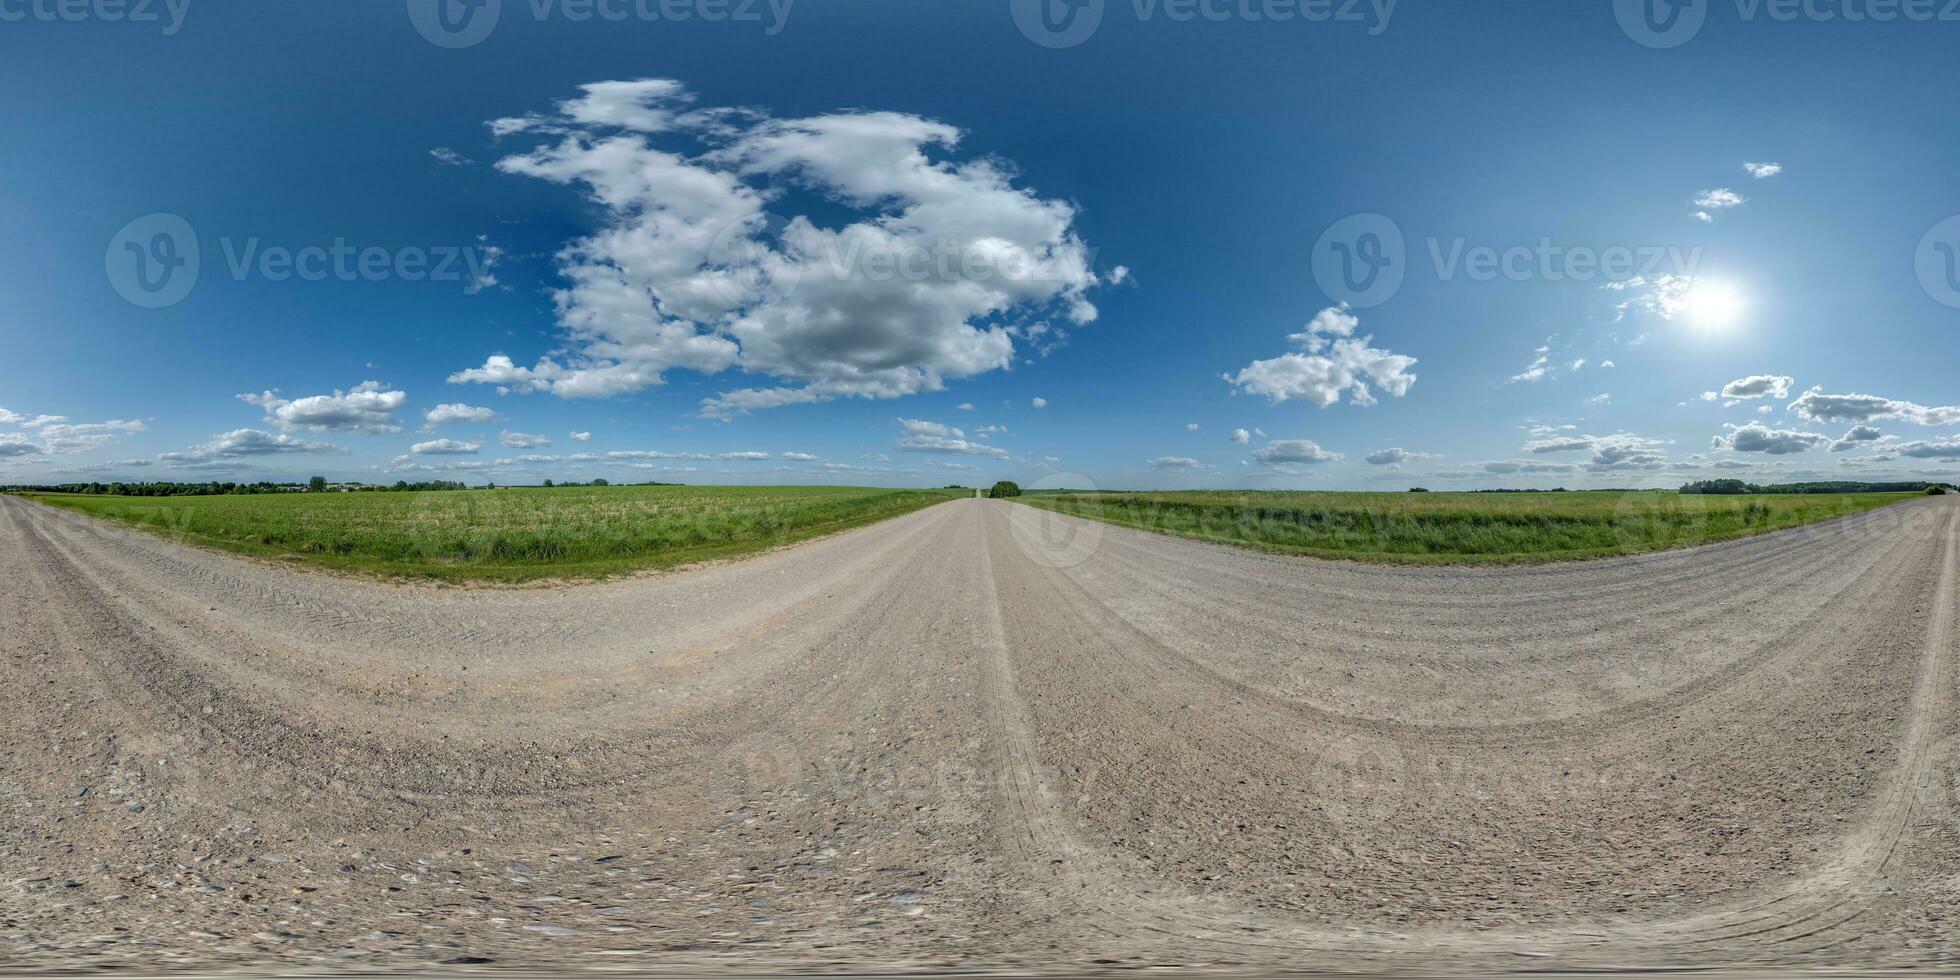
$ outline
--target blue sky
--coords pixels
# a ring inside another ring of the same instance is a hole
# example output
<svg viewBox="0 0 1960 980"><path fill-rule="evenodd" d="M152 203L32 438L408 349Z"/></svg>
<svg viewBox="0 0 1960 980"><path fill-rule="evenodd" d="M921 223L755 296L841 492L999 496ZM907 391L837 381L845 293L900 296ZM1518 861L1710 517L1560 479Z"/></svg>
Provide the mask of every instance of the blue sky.
<svg viewBox="0 0 1960 980"><path fill-rule="evenodd" d="M0 244L0 483L86 479L578 479L907 484L994 481L1118 487L1670 486L1688 479L1950 478L1960 463L1960 219L1960 103L1944 95L1960 21L1865 0L1791 5L1705 0L1655 35L1630 3L1337 3L1111 0L1041 19L1037 0L1000 3L495 0L445 35L433 0L290 4L189 0L136 4L0 0L0 76L10 96L0 195L12 231Z"/></svg>

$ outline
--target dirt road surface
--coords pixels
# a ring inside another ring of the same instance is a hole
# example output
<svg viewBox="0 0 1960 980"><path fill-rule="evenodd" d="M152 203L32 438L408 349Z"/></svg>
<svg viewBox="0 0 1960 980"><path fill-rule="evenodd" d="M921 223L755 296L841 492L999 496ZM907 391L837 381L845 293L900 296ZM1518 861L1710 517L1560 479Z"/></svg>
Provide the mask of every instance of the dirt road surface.
<svg viewBox="0 0 1960 980"><path fill-rule="evenodd" d="M1071 972L1120 967L1535 970L1626 965L1936 965L1960 962L1960 831L1954 795L1960 500L1936 497L1797 531L1663 555L1521 569L1409 569L1273 557L1073 520L1004 501L964 500L744 561L613 583L515 590L398 586L334 578L218 555L0 496L0 967L591 970L994 967Z"/></svg>

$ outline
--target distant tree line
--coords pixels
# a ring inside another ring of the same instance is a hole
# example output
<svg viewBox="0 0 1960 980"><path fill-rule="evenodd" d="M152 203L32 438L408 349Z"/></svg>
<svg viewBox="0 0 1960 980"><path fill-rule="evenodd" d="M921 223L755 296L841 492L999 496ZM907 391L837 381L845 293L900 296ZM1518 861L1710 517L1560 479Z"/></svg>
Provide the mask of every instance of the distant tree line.
<svg viewBox="0 0 1960 980"><path fill-rule="evenodd" d="M224 482L187 483L175 482L99 482L9 486L1 489L17 491L148 497L161 497L234 494L268 494L302 492L306 490L305 485L294 483L275 483L263 481L252 483Z"/></svg>
<svg viewBox="0 0 1960 980"><path fill-rule="evenodd" d="M465 490L467 485L454 481L428 481L413 483L399 481L391 487L375 485L350 485L330 486L319 476L306 483L244 482L219 481L203 482L99 482L4 486L0 490L33 492L149 497L270 494L337 491L346 492Z"/></svg>
<svg viewBox="0 0 1960 980"><path fill-rule="evenodd" d="M1921 493L1936 485L1923 481L1889 482L1824 481L1800 483L1764 485L1750 484L1738 479L1717 479L1690 482L1680 489L1681 494L1736 495L1757 494L1831 494L1904 492Z"/></svg>

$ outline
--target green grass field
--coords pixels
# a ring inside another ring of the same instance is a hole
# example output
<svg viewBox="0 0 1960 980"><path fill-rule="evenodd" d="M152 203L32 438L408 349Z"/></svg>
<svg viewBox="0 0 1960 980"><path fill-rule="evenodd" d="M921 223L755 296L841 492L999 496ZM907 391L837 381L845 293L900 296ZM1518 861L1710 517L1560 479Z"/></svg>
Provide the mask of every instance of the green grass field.
<svg viewBox="0 0 1960 980"><path fill-rule="evenodd" d="M1510 563L1605 557L1696 545L1804 525L1916 498L1919 494L1683 495L1670 491L1473 494L1469 493L1346 493L1207 491L1185 492L1040 494L1018 498L1025 505L1154 531L1282 553L1405 563Z"/></svg>
<svg viewBox="0 0 1960 980"><path fill-rule="evenodd" d="M438 580L512 582L544 578L595 577L752 552L892 517L972 492L838 487L738 487L618 486L422 492L383 492L167 497L25 494L29 499L132 525L171 538L248 555L295 560L335 570Z"/></svg>

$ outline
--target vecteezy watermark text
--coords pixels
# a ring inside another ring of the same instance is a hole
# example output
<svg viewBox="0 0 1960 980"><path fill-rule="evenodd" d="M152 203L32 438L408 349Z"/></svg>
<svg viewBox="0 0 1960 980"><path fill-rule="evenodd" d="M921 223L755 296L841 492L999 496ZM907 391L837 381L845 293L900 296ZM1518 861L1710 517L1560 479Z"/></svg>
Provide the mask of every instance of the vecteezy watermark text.
<svg viewBox="0 0 1960 980"><path fill-rule="evenodd" d="M1386 32L1398 0L1128 0L1137 22L1163 20L1176 23L1229 22L1287 24L1350 24L1363 26L1370 37ZM1069 48L1087 41L1102 26L1107 0L1010 0L1011 17L1024 36L1045 48Z"/></svg>
<svg viewBox="0 0 1960 980"><path fill-rule="evenodd" d="M1663 275L1692 276L1701 263L1702 251L1699 246L1613 244L1609 245L1567 244L1543 236L1533 243L1497 245L1474 243L1464 237L1425 236L1421 241L1436 281L1474 281L1617 282ZM1366 212L1343 218L1329 226L1316 241L1310 259L1316 282L1327 296L1357 309L1383 304L1399 290L1410 270L1410 253L1400 225L1382 213Z"/></svg>
<svg viewBox="0 0 1960 980"><path fill-rule="evenodd" d="M785 29L795 0L522 0L522 8L518 8L518 0L508 0L513 9L526 9L535 23L557 20L573 23L723 23L760 25L765 36L775 36ZM423 37L437 46L454 49L471 47L490 37L502 19L507 0L407 0L410 22Z"/></svg>
<svg viewBox="0 0 1960 980"><path fill-rule="evenodd" d="M264 244L257 236L240 241L227 237L220 241L230 275L237 281L256 276L268 281L342 282L398 280L413 282L481 282L489 273L492 252L483 246L411 246L391 249L378 246L357 246L337 237L329 244L296 247Z"/></svg>
<svg viewBox="0 0 1960 980"><path fill-rule="evenodd" d="M1732 0L1738 21L1749 23L1759 21L1863 24L1900 22L1921 23L1960 23L1960 0ZM1659 49L1674 48L1688 42L1700 33L1716 0L1614 0L1614 16L1625 35L1643 46Z"/></svg>
<svg viewBox="0 0 1960 980"><path fill-rule="evenodd" d="M221 237L219 241L223 270L236 282L255 278L270 282L454 282L473 292L496 283L493 270L502 250L488 244L389 247L356 245L339 236L326 243L295 246L270 244L255 236L245 238ZM134 220L117 232L104 252L105 271L113 289L129 303L151 309L173 306L187 298L199 280L205 264L198 234L187 220L175 214L157 213Z"/></svg>
<svg viewBox="0 0 1960 980"><path fill-rule="evenodd" d="M162 36L173 36L182 30L192 0L0 0L0 23L78 23L87 22L122 23L160 26Z"/></svg>

